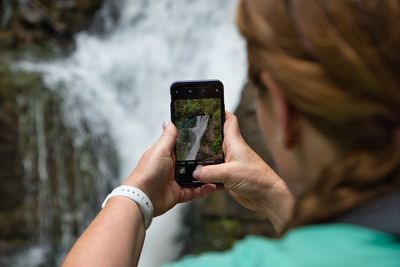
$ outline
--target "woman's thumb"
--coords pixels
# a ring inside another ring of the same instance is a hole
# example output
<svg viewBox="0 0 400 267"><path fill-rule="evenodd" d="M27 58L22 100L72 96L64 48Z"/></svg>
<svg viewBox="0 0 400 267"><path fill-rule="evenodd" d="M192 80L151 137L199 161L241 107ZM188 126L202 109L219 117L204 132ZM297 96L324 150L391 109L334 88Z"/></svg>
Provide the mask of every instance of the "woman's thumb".
<svg viewBox="0 0 400 267"><path fill-rule="evenodd" d="M229 112L227 112L225 113L226 119L224 126L224 137L230 139L234 140L238 138L242 139L241 132L240 134L240 129L238 124L237 117L233 114Z"/></svg>
<svg viewBox="0 0 400 267"><path fill-rule="evenodd" d="M177 130L175 126L172 122L168 121L164 122L163 123L163 132L161 136L158 141L158 142L161 146L165 146L170 149L170 150L174 148L176 142L177 136Z"/></svg>
<svg viewBox="0 0 400 267"><path fill-rule="evenodd" d="M228 178L229 180L229 163L222 163L224 164L210 165L204 166L198 165L196 169L193 173L193 177L198 180L204 183L225 183Z"/></svg>

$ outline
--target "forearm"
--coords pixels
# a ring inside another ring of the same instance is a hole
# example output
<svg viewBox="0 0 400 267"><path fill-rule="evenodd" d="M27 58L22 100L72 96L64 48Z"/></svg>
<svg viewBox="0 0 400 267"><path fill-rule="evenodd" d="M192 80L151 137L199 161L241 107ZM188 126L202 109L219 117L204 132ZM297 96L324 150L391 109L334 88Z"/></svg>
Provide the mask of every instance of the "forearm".
<svg viewBox="0 0 400 267"><path fill-rule="evenodd" d="M105 206L78 240L66 257L63 267L89 267L93 266L100 267L125 267L137 266L142 249L145 233L144 217L138 205L132 199L120 196L114 196L109 198ZM142 207L150 224L150 217L162 215L177 204L207 195L216 190L216 185L204 185L199 188L181 188L174 179L174 149L177 137L177 130L172 123L166 123L162 134L158 141L143 154L137 165L124 184L142 190L142 200L146 202L137 201L147 207Z"/></svg>
<svg viewBox="0 0 400 267"><path fill-rule="evenodd" d="M144 239L145 233L145 228L142 214L136 203L129 199L124 197L112 197L75 244L67 256L62 266L67 267L85 266L86 267L94 266L99 267L105 266L110 267L136 266L138 262Z"/></svg>

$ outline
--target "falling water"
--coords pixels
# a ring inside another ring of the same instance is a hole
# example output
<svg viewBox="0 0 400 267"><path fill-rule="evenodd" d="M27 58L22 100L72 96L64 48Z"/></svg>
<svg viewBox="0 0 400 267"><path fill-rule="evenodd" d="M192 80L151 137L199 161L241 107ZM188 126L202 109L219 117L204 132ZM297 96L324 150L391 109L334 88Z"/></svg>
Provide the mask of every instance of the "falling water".
<svg viewBox="0 0 400 267"><path fill-rule="evenodd" d="M245 50L244 45L234 26L234 18L236 2L231 0L207 1L179 0L120 0L119 5L120 19L114 23L108 23L108 29L100 34L83 32L76 36L76 51L68 57L49 62L25 62L21 66L26 69L42 73L47 85L63 94L65 99L63 109L70 125L78 124L82 117L90 122L91 132L107 130L112 136L121 159L121 179L127 176L145 149L153 143L161 133L161 121L169 119L169 86L174 80L191 79L219 79L225 83L226 108L232 111L239 100L239 93L244 81L245 73ZM180 248L174 240L180 228L180 217L183 206L179 205L168 213L155 219L147 234L139 266L152 267L175 258ZM106 4L101 14L109 14Z"/></svg>
<svg viewBox="0 0 400 267"><path fill-rule="evenodd" d="M201 140L207 128L209 118L208 114L204 116L196 116L196 123L194 127L191 130L193 137L192 145L190 146L188 151L184 158L186 159L184 160L194 160L197 158L197 154L199 150L201 142Z"/></svg>
<svg viewBox="0 0 400 267"><path fill-rule="evenodd" d="M8 0L3 0L0 6L2 9L0 12L0 28L5 28L10 21L12 17L12 1Z"/></svg>

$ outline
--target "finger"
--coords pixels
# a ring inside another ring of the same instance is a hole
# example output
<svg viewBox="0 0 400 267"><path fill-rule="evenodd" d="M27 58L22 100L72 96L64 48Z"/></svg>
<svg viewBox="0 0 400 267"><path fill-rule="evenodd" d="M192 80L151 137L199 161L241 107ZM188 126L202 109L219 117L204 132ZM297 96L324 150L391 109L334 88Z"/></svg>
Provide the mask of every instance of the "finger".
<svg viewBox="0 0 400 267"><path fill-rule="evenodd" d="M242 138L241 136L240 129L238 123L237 117L232 113L228 112L226 112L225 115L226 118L224 126L224 136L230 138L236 139L237 138Z"/></svg>
<svg viewBox="0 0 400 267"><path fill-rule="evenodd" d="M213 184L206 184L201 186L201 197L204 197L216 191L217 191L217 185Z"/></svg>
<svg viewBox="0 0 400 267"><path fill-rule="evenodd" d="M217 190L217 186L214 184L205 184L200 187L194 188L183 188L182 191L183 191L182 196L179 202L185 202L198 198L204 197L216 191Z"/></svg>
<svg viewBox="0 0 400 267"><path fill-rule="evenodd" d="M192 200L196 195L200 195L201 194L200 187L196 188L182 188L181 191L181 198L179 202L186 202Z"/></svg>
<svg viewBox="0 0 400 267"><path fill-rule="evenodd" d="M193 173L193 177L198 180L204 183L225 183L230 176L230 172L229 171L230 167L230 163L223 163L225 164L221 164L204 166L199 165Z"/></svg>
<svg viewBox="0 0 400 267"><path fill-rule="evenodd" d="M171 150L174 148L176 142L177 136L177 130L175 126L172 122L168 121L163 123L163 132L160 138L158 139L157 144L158 145L162 146L160 147L165 147L166 149Z"/></svg>

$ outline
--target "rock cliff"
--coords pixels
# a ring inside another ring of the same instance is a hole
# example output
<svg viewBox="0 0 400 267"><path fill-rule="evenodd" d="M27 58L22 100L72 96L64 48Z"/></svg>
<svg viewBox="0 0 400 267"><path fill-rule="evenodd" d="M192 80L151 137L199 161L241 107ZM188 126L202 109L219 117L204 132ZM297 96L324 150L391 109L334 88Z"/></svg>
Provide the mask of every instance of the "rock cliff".
<svg viewBox="0 0 400 267"><path fill-rule="evenodd" d="M104 0L28 0L24 1L2 0L0 3L0 49L23 47L27 45L36 45L51 42L64 46L72 39L73 34L87 28L93 19L95 13Z"/></svg>

